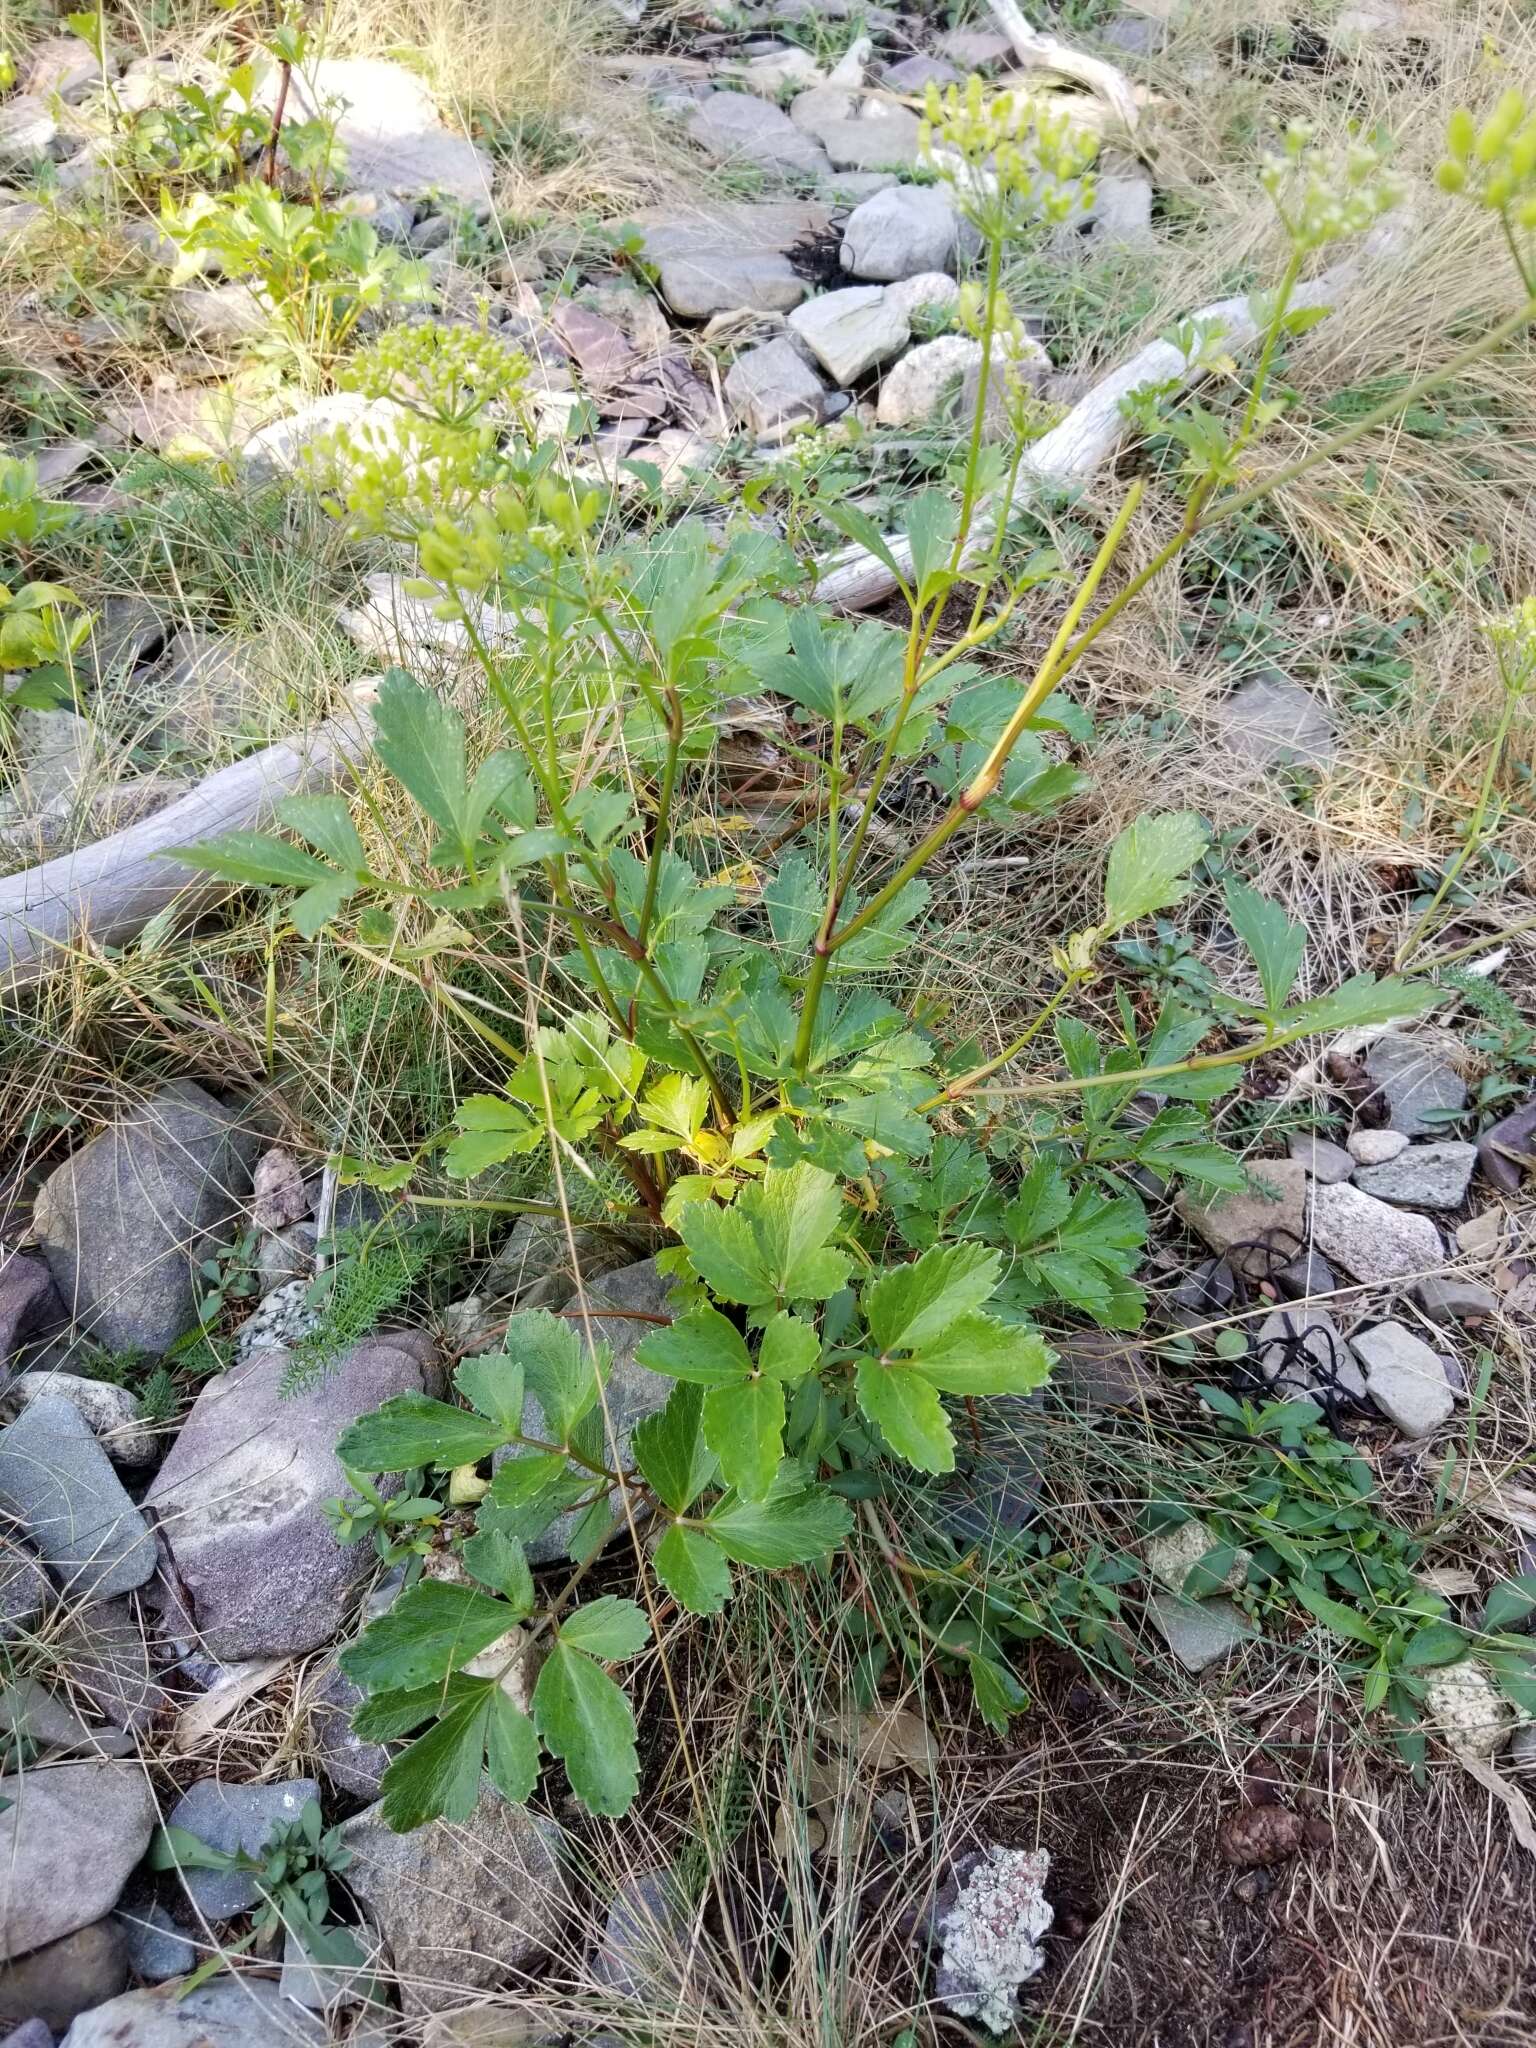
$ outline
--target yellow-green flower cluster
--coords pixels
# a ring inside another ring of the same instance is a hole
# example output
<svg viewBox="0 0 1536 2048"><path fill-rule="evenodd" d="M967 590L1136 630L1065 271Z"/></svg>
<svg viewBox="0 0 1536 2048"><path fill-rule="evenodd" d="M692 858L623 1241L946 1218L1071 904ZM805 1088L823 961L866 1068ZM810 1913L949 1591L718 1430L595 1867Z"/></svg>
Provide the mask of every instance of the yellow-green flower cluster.
<svg viewBox="0 0 1536 2048"><path fill-rule="evenodd" d="M1489 628L1501 675L1506 688L1521 695L1536 686L1536 597L1527 596L1512 613Z"/></svg>
<svg viewBox="0 0 1536 2048"><path fill-rule="evenodd" d="M403 411L387 422L336 428L305 446L300 459L334 516L345 517L357 533L408 541L442 514L459 516L505 480L507 465L499 451L493 426L466 429Z"/></svg>
<svg viewBox="0 0 1536 2048"><path fill-rule="evenodd" d="M1355 135L1342 152L1315 146L1309 125L1297 121L1287 129L1281 150L1266 158L1260 180L1276 208L1294 248L1304 254L1362 233L1401 202L1405 189L1401 179L1387 165L1385 144Z"/></svg>
<svg viewBox="0 0 1536 2048"><path fill-rule="evenodd" d="M1505 214L1522 229L1536 229L1536 115L1520 91L1511 89L1502 95L1492 114L1479 125L1467 109L1458 107L1448 123L1447 155L1438 167L1437 178L1442 189L1451 194L1463 194L1493 211Z"/></svg>
<svg viewBox="0 0 1536 2048"><path fill-rule="evenodd" d="M447 426L467 427L493 406L516 412L525 397L529 366L525 354L498 338L473 327L425 322L391 327L354 353L339 373L338 383L371 396L387 396Z"/></svg>
<svg viewBox="0 0 1536 2048"><path fill-rule="evenodd" d="M1025 219L1048 224L1062 224L1092 204L1092 187L1087 175L1097 153L1097 138L1046 96L990 92L974 74L963 88L951 85L942 94L934 83L928 87L921 141L924 158L954 188L960 206L985 233L999 232Z"/></svg>

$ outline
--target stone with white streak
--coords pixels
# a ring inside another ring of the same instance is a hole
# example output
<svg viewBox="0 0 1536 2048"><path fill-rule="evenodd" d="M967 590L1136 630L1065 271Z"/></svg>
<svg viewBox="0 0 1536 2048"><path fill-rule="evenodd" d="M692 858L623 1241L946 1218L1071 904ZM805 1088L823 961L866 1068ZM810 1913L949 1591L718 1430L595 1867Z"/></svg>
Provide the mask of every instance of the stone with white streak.
<svg viewBox="0 0 1536 2048"><path fill-rule="evenodd" d="M906 346L911 334L906 314L877 286L857 286L826 293L802 305L790 315L789 323L836 384L846 387Z"/></svg>

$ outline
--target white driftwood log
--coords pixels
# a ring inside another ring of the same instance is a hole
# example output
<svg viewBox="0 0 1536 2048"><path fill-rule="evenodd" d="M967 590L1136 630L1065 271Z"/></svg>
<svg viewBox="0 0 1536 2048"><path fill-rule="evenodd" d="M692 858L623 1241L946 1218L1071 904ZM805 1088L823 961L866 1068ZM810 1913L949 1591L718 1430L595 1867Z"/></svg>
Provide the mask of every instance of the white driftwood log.
<svg viewBox="0 0 1536 2048"><path fill-rule="evenodd" d="M184 796L116 834L0 880L0 999L38 982L63 962L68 948L85 932L97 943L121 943L135 936L153 916L172 904L194 915L234 892L235 885L163 856L166 848L191 844L234 830L268 827L280 798L332 784L346 763L359 759L367 744L366 722L355 713L322 723L308 739L278 743L212 774Z"/></svg>
<svg viewBox="0 0 1536 2048"><path fill-rule="evenodd" d="M1024 68L1045 70L1085 85L1108 104L1129 133L1134 133L1141 115L1133 89L1123 72L1108 61L1080 51L1050 35L1033 29L1025 20L1015 0L990 0L990 7L1001 31L1008 36L1019 64Z"/></svg>
<svg viewBox="0 0 1536 2048"><path fill-rule="evenodd" d="M1120 409L1122 399L1144 386L1194 383L1202 375L1171 342L1156 339L1092 387L1059 424L1026 448L1017 478L1016 498L1034 482L1067 483L1082 480L1109 464L1130 427ZM850 547L828 557L816 586L817 600L839 610L860 610L881 602L897 588L896 579L883 562L862 548ZM1244 295L1212 303L1192 315L1192 323L1218 323L1224 346L1234 354L1252 346L1260 333L1248 297ZM1329 306L1358 278L1361 260L1350 258L1295 289L1291 303L1297 307ZM979 510L969 550L971 557L984 552L999 522L1013 508L997 499L986 501ZM911 570L911 548L901 535L886 536L893 557L906 575Z"/></svg>

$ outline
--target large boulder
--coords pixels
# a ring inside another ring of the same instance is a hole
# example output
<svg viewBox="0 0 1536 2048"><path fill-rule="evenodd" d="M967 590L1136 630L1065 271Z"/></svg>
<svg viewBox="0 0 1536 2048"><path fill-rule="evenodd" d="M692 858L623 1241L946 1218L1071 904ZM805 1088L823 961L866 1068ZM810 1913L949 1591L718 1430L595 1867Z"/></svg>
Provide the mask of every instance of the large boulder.
<svg viewBox="0 0 1536 2048"><path fill-rule="evenodd" d="M571 1912L565 1839L557 1822L512 1805L487 1785L468 1821L460 1825L438 1821L403 1835L390 1830L374 1806L343 1826L341 1839L352 1854L345 1880L368 1920L389 1947L407 2013L430 2013L462 2006L479 1993L500 1989L513 1974L538 1968L554 1958Z"/></svg>
<svg viewBox="0 0 1536 2048"><path fill-rule="evenodd" d="M337 108L335 135L343 156L339 176L346 190L414 198L433 193L476 211L490 208L494 170L489 159L470 139L443 126L428 84L419 73L399 63L374 57L325 58L309 62L291 75L286 117L292 121L333 114ZM277 88L275 70L261 88L269 100Z"/></svg>
<svg viewBox="0 0 1536 2048"><path fill-rule="evenodd" d="M36 1201L33 1226L59 1292L81 1327L109 1350L160 1355L197 1324L196 1266L209 1254L247 1196L258 1141L227 1108L194 1082L175 1082L161 1088L142 1105L71 1155L45 1182Z"/></svg>
<svg viewBox="0 0 1536 2048"><path fill-rule="evenodd" d="M29 1538L58 1586L77 1597L107 1598L140 1587L155 1571L156 1550L153 1536L78 1409L55 1395L37 1397L0 1434L0 1512L13 1518Z"/></svg>
<svg viewBox="0 0 1536 2048"><path fill-rule="evenodd" d="M108 1915L147 1846L158 1816L154 1798L142 1769L133 1762L80 1762L33 1768L0 1782L0 1797L11 1803L0 1814L0 1960L7 1960L58 1941Z"/></svg>
<svg viewBox="0 0 1536 2048"><path fill-rule="evenodd" d="M334 1446L344 1428L395 1395L425 1391L434 1352L431 1340L418 1332L393 1332L363 1340L332 1368L296 1390L288 1389L292 1355L281 1349L261 1349L205 1387L148 1494L208 1653L223 1661L301 1653L325 1643L343 1627L355 1590L374 1567L367 1545L340 1546L327 1522L323 1504L347 1491Z"/></svg>
<svg viewBox="0 0 1536 2048"><path fill-rule="evenodd" d="M328 2030L316 2017L282 1996L277 1982L242 1972L239 1976L224 1974L182 1996L186 1979L173 1979L152 1989L132 1990L80 2016L65 2035L61 2048L295 2048L323 2048Z"/></svg>
<svg viewBox="0 0 1536 2048"><path fill-rule="evenodd" d="M56 2032L65 2030L78 2015L116 1996L126 1985L129 1965L126 1938L118 1923L108 1917L0 1967L0 2026L38 2018Z"/></svg>

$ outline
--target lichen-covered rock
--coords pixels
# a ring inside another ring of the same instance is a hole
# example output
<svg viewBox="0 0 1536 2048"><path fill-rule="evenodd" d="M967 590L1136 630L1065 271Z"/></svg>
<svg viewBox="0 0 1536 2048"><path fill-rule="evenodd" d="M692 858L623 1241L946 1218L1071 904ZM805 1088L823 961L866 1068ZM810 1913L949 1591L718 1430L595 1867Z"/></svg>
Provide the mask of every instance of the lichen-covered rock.
<svg viewBox="0 0 1536 2048"><path fill-rule="evenodd" d="M1487 1761L1505 1745L1518 1717L1513 1703L1503 1695L1480 1663L1470 1657L1434 1668L1427 1674L1424 1704L1426 1718L1457 1757L1469 1762Z"/></svg>
<svg viewBox="0 0 1536 2048"><path fill-rule="evenodd" d="M1027 1851L990 1846L959 1884L957 1896L946 1909L941 1901L936 1925L942 1948L934 1989L939 2002L962 2018L977 2019L995 2035L1009 2031L1018 2017L1017 1989L1043 1968L1044 1954L1038 1943L1053 1923L1054 1911L1042 1890L1051 1867L1048 1851Z"/></svg>
<svg viewBox="0 0 1536 2048"><path fill-rule="evenodd" d="M1148 1570L1174 1593L1192 1599L1222 1591L1235 1591L1245 1583L1251 1561L1251 1554L1240 1548L1233 1549L1220 1577L1211 1583L1190 1582L1190 1574L1225 1546L1204 1521L1194 1516L1177 1527L1154 1536L1145 1545Z"/></svg>
<svg viewBox="0 0 1536 2048"><path fill-rule="evenodd" d="M24 1407L39 1397L55 1397L66 1401L75 1408L114 1463L131 1469L153 1463L159 1453L159 1442L153 1429L145 1422L138 1401L128 1388L108 1381L95 1380L67 1372L38 1370L21 1373L6 1390L6 1398Z"/></svg>

